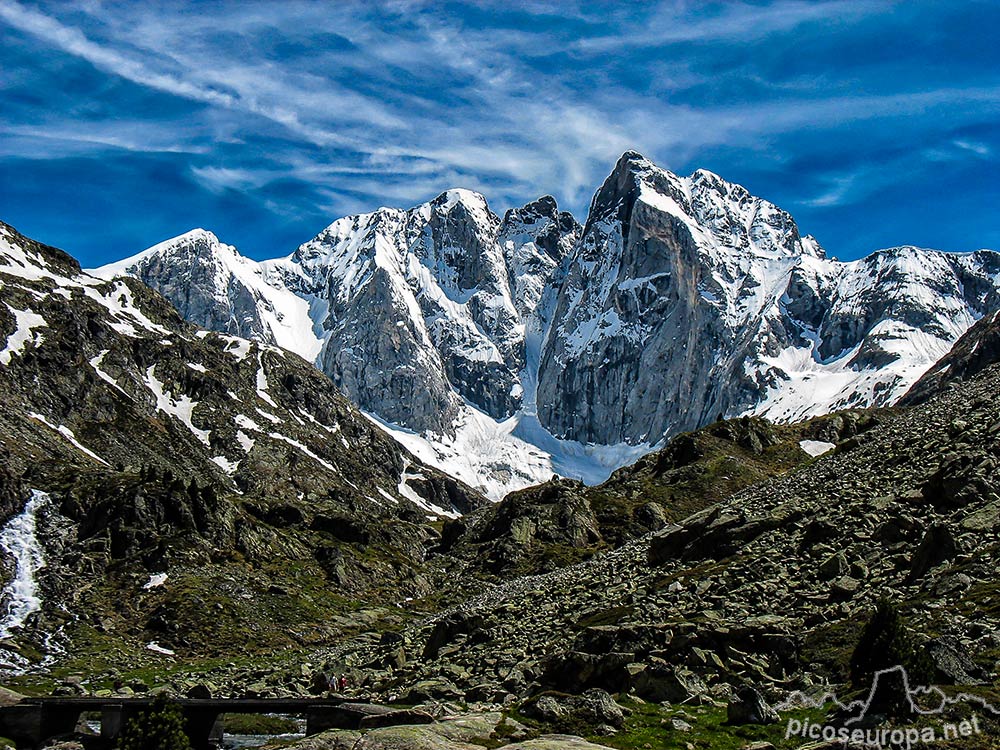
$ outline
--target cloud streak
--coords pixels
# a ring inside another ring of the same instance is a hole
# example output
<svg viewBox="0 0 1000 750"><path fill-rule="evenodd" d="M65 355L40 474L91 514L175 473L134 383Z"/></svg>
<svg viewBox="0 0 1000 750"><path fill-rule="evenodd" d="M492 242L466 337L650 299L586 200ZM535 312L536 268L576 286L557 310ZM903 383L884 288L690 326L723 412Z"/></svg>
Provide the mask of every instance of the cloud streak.
<svg viewBox="0 0 1000 750"><path fill-rule="evenodd" d="M237 199L302 233L321 219L389 203L410 205L457 184L480 189L501 209L548 192L579 214L619 153L635 147L677 172L705 166L821 222L805 228L824 238L825 212L849 204L880 167L924 175L936 152L974 172L976 185L996 159L997 137L990 129L1000 100L1000 65L976 64L985 52L988 5L950 10L934 3L869 0L779 0L762 4L664 2L656 6L586 6L541 2L512 7L489 4L252 2L197 5L100 2L27 3L0 0L0 22L15 34L0 79L0 160L100 159L111 150L131 159L121 166L140 182L166 171L186 192L201 189L210 203ZM929 59L921 34L935 28L941 59ZM908 65L935 70L933 79L897 74ZM32 89L57 88L59 105L47 105ZM78 94L62 84L67 70L88 86ZM887 55L879 51L894 39L904 40ZM159 238L159 226L150 228L145 245ZM211 223L224 233L226 218Z"/></svg>

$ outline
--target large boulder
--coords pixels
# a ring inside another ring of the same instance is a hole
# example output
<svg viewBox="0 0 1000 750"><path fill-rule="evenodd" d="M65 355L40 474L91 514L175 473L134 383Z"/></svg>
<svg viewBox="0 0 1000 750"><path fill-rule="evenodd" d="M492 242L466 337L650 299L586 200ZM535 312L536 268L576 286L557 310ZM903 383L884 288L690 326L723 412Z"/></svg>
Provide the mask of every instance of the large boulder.
<svg viewBox="0 0 1000 750"><path fill-rule="evenodd" d="M972 660L966 648L954 636L940 636L927 643L925 648L934 666L935 680L945 684L967 685L984 684L988 678L988 674Z"/></svg>
<svg viewBox="0 0 1000 750"><path fill-rule="evenodd" d="M916 580L922 577L932 568L955 557L958 551L957 542L948 527L942 524L934 524L929 528L912 556L909 575L910 580Z"/></svg>
<svg viewBox="0 0 1000 750"><path fill-rule="evenodd" d="M635 676L633 686L637 695L644 700L659 702L681 703L707 692L708 688L702 679L696 673L683 668L667 664L658 660Z"/></svg>
<svg viewBox="0 0 1000 750"><path fill-rule="evenodd" d="M442 647L453 642L461 636L466 636L483 633L484 620L482 616L462 611L454 611L436 622L426 642L422 658L429 660L437 658L438 654Z"/></svg>
<svg viewBox="0 0 1000 750"><path fill-rule="evenodd" d="M606 725L618 729L625 725L625 709L616 703L610 694L601 689L593 688L580 695L571 695L552 693L547 693L527 702L521 709L525 715L558 725L568 719L572 723L581 723L592 726Z"/></svg>
<svg viewBox="0 0 1000 750"><path fill-rule="evenodd" d="M634 661L634 655L630 653L612 653L593 654L574 651L553 655L543 662L539 682L547 688L564 692L576 691L592 687L601 687L617 692L627 689L629 685L628 665Z"/></svg>
<svg viewBox="0 0 1000 750"><path fill-rule="evenodd" d="M780 719L778 714L765 700L757 689L747 684L738 688L735 692L727 707L727 720L729 724L737 725L752 724L768 724L777 723Z"/></svg>

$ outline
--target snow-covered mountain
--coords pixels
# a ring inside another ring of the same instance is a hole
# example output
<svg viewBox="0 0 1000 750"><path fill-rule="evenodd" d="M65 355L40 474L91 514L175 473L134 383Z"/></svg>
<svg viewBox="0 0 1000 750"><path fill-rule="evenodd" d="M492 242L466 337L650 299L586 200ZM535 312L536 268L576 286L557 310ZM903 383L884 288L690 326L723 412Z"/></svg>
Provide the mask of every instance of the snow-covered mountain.
<svg viewBox="0 0 1000 750"><path fill-rule="evenodd" d="M476 497L424 465L379 431L312 366L280 347L197 328L181 318L168 302L132 278L102 279L82 271L69 255L20 235L14 228L0 221L0 447L41 474L43 465L138 472L141 466L158 466L238 494L256 492L273 497L334 490L375 507L391 504L447 517L469 509ZM226 262L240 267L251 264L204 232L195 232L190 239L214 250L220 260L215 279L228 280ZM260 304L280 335L284 323L269 306ZM176 250L176 243L166 243L146 261ZM262 338L265 330L251 325L246 332ZM191 312L205 315L207 307L197 306Z"/></svg>
<svg viewBox="0 0 1000 750"><path fill-rule="evenodd" d="M568 260L540 364L538 394L540 420L555 435L586 442L639 444L698 427L719 417L753 413L785 422L850 406L884 405L893 402L983 314L1000 306L1000 254L989 251L960 255L906 247L883 250L850 264L828 259L814 238L801 235L790 214L707 171L680 178L632 152L624 154L594 199L582 238Z"/></svg>
<svg viewBox="0 0 1000 750"><path fill-rule="evenodd" d="M126 274L137 278L166 296L186 320L205 328L278 346L297 353L309 361L314 361L322 345L321 336L309 322L310 307L308 302L267 278L260 264L239 254L234 247L222 243L214 234L203 229L195 229L183 235L160 243L126 260L101 267L94 275L109 279Z"/></svg>
<svg viewBox="0 0 1000 750"><path fill-rule="evenodd" d="M989 250L961 255L901 246L846 264L827 257L815 238L801 235L790 214L705 170L681 178L628 151L596 194L584 228L547 196L498 218L482 195L455 189L410 210L385 208L336 221L286 258L255 263L200 229L97 271L98 275L134 274L175 302L184 316L202 325L286 347L314 362L356 403L419 457L496 496L559 473L595 482L670 436L725 416L754 413L784 422L848 406L885 405L900 397L981 315L1000 306L1000 255Z"/></svg>

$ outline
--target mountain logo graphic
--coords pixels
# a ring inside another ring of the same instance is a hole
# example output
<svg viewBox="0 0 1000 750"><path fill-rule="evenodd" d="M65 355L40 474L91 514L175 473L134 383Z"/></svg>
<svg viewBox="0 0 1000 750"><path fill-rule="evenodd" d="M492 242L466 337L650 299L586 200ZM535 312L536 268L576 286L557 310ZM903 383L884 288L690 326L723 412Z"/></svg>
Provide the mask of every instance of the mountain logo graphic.
<svg viewBox="0 0 1000 750"><path fill-rule="evenodd" d="M846 717L842 723L848 727L862 724L866 718L873 718L877 713L878 697L888 690L900 693L905 704L904 711L913 716L927 716L943 714L950 706L963 703L976 705L984 713L1000 717L1000 710L989 703L983 697L966 693L949 696L937 686L912 686L906 670L902 665L877 671L873 676L871 687L864 698L845 703L839 700L834 692L824 693L817 697L811 697L801 691L792 692L785 701L774 707L779 711L786 711L798 708L823 708L829 705L835 706L839 715Z"/></svg>

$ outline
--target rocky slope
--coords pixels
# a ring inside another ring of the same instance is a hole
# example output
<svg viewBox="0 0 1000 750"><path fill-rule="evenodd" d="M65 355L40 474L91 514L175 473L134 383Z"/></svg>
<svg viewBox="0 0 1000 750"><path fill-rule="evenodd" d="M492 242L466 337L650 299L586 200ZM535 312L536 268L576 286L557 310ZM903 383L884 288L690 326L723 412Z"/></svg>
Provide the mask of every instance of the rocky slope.
<svg viewBox="0 0 1000 750"><path fill-rule="evenodd" d="M476 192L455 189L410 210L387 209L339 220L284 259L255 264L200 230L100 270L105 278L124 272L139 277L171 299L186 317L207 326L290 348L313 362L420 458L498 497L556 474L595 483L672 436L726 417L754 414L787 423L840 409L888 405L897 400L975 321L1000 306L1000 255L989 250L963 255L906 247L883 250L849 264L828 258L815 239L802 235L789 213L706 170L682 178L629 151L596 193L584 228L547 197L498 218Z"/></svg>
<svg viewBox="0 0 1000 750"><path fill-rule="evenodd" d="M886 417L885 411L844 411L790 425L776 425L756 416L724 421L675 437L668 445L615 472L609 480L597 486L560 478L508 495L503 501L446 523L439 551L447 553L456 579L496 580L548 572L619 547L650 532L655 531L725 499L748 486L785 474L847 439L868 431Z"/></svg>
<svg viewBox="0 0 1000 750"><path fill-rule="evenodd" d="M925 404L884 415L871 429L840 442L835 450L783 475L760 482L683 520L588 561L501 584L424 623L416 623L390 639L355 641L326 655L355 665L372 691L403 700L526 697L547 689L577 693L591 687L634 693L645 700L693 703L728 699L738 685L756 684L771 701L786 699L793 690L816 692L848 682L847 664L864 622L880 597L899 605L919 645L925 643L934 660L936 683L972 685L990 679L1000 654L994 570L1000 553L1000 456L998 452L1000 368L994 364Z"/></svg>
<svg viewBox="0 0 1000 750"><path fill-rule="evenodd" d="M142 649L147 641L194 655L298 644L321 637L328 617L363 602L426 594L428 582L419 575L420 563L439 535L432 521L468 511L485 501L477 493L424 465L377 428L307 362L281 348L200 329L182 319L165 299L132 278L107 281L83 273L72 258L0 224L0 495L6 523L0 542L13 560L7 573L1 629L5 661L19 669L42 654L107 648L109 639L122 648Z"/></svg>
<svg viewBox="0 0 1000 750"><path fill-rule="evenodd" d="M1000 487L997 483L1000 365L995 362L920 405L875 413L850 412L795 427L776 428L756 419L721 423L682 440L597 489L561 482L518 495L469 515L469 537L450 540L448 528L422 570L435 584L435 594L406 604L407 618L390 622L365 619L362 632L316 651L308 664L348 675L355 694L433 707L445 702L519 706L525 714L550 691L575 694L597 688L648 701L718 708L748 683L759 688L770 703L783 703L797 692L850 694L848 663L875 603L884 597L900 608L916 644L931 656L936 684L960 686L998 705L1000 696L988 687L1000 659L994 571L1000 552ZM683 493L692 469L722 494L731 475L704 476L737 455L760 480L692 514L661 496L663 516L649 524L660 529L643 535L641 507L659 491ZM302 677L288 669L271 671L228 665L198 674L221 690L281 695L301 688ZM519 563L535 564L529 550L543 545L591 547L587 560L564 559L534 575L520 575ZM616 540L613 520L581 511L581 500L598 508L600 494L625 502ZM769 449L815 448L813 443L836 444L816 458L768 455ZM512 543L530 554L508 558L496 552ZM434 612L455 591L459 603ZM189 677L173 679L179 689L188 684ZM559 727L558 712L546 715Z"/></svg>

